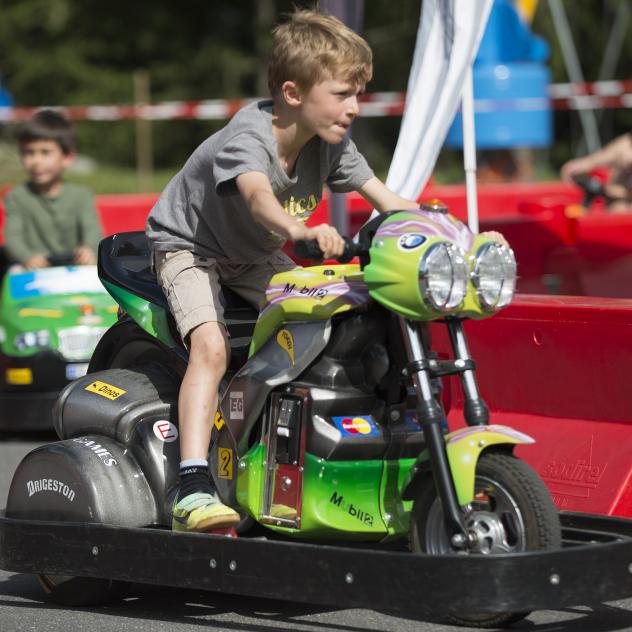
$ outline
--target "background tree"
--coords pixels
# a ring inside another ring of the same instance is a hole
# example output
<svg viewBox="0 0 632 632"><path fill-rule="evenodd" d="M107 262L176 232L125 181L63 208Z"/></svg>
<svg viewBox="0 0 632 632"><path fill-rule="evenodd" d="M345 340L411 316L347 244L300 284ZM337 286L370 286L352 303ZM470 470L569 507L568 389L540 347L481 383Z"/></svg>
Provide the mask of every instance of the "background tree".
<svg viewBox="0 0 632 632"><path fill-rule="evenodd" d="M18 105L75 105L101 103L130 103L133 99L133 72L140 68L150 72L152 100L229 98L265 96L265 52L269 48L271 24L295 5L310 7L312 3L287 0L235 0L219 2L204 0L134 0L80 0L0 0L0 70ZM420 13L420 0L373 0L365 3L365 36L374 50L375 72L369 90L405 90ZM580 2L564 1L586 79L595 81L618 0L584 0ZM77 125L81 151L102 163L133 166L135 158L133 122L81 122ZM179 167L196 145L223 123L212 121L167 121L153 123L155 165L175 169ZM396 141L400 118L358 119L354 132L357 142L379 172L385 173ZM581 136L576 113L560 111L555 114L556 143L551 152L553 168L572 154L572 140ZM542 0L536 12L533 29L551 43L553 81L567 81L548 5ZM632 127L631 110L607 110L603 119L603 140ZM627 37L615 77L622 79L630 77L627 63L632 56L632 37Z"/></svg>

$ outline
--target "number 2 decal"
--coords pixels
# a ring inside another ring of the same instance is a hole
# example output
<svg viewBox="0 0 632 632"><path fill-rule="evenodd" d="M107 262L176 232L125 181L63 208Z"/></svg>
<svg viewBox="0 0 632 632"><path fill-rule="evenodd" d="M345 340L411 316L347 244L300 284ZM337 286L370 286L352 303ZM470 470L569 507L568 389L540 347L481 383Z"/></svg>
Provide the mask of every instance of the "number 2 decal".
<svg viewBox="0 0 632 632"><path fill-rule="evenodd" d="M233 480L233 450L229 448L218 448L218 477L220 478Z"/></svg>

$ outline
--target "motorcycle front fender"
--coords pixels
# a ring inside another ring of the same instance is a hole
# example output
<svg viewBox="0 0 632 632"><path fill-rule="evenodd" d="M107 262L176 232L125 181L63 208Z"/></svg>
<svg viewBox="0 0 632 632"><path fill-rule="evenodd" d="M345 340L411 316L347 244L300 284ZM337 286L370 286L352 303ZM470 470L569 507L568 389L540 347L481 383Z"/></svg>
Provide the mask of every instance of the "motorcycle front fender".
<svg viewBox="0 0 632 632"><path fill-rule="evenodd" d="M515 445L524 444L531 444L535 442L533 438L510 427L499 425L465 427L445 435L447 455L459 505L466 505L473 501L474 495L476 466L482 452L490 447L501 445L509 446L511 451ZM403 498L407 500L413 498L419 482L430 472L429 450L425 449L420 454L403 488Z"/></svg>

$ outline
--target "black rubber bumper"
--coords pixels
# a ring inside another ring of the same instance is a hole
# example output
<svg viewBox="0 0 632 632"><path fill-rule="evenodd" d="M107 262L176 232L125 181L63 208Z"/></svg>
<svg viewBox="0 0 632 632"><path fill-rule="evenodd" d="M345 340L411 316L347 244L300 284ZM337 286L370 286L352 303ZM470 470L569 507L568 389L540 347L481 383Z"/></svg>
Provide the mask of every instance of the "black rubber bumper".
<svg viewBox="0 0 632 632"><path fill-rule="evenodd" d="M566 548L552 551L492 556L430 556L381 550L238 538L90 524L8 519L3 513L0 517L0 567L7 571L85 576L198 589L351 608L366 608L410 615L484 612L517 612L596 604L632 596L632 545L630 522L588 517L565 519Z"/></svg>

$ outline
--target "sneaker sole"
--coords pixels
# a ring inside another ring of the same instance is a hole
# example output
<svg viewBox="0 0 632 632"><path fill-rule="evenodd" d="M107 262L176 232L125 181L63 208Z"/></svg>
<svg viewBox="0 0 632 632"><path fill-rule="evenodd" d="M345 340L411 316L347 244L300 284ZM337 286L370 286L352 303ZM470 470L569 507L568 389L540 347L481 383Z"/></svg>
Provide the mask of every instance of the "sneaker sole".
<svg viewBox="0 0 632 632"><path fill-rule="evenodd" d="M174 518L172 522L172 530L184 532L204 532L217 529L226 529L236 527L242 519L238 514L230 513L232 514L220 514L201 519L194 524L183 523Z"/></svg>

